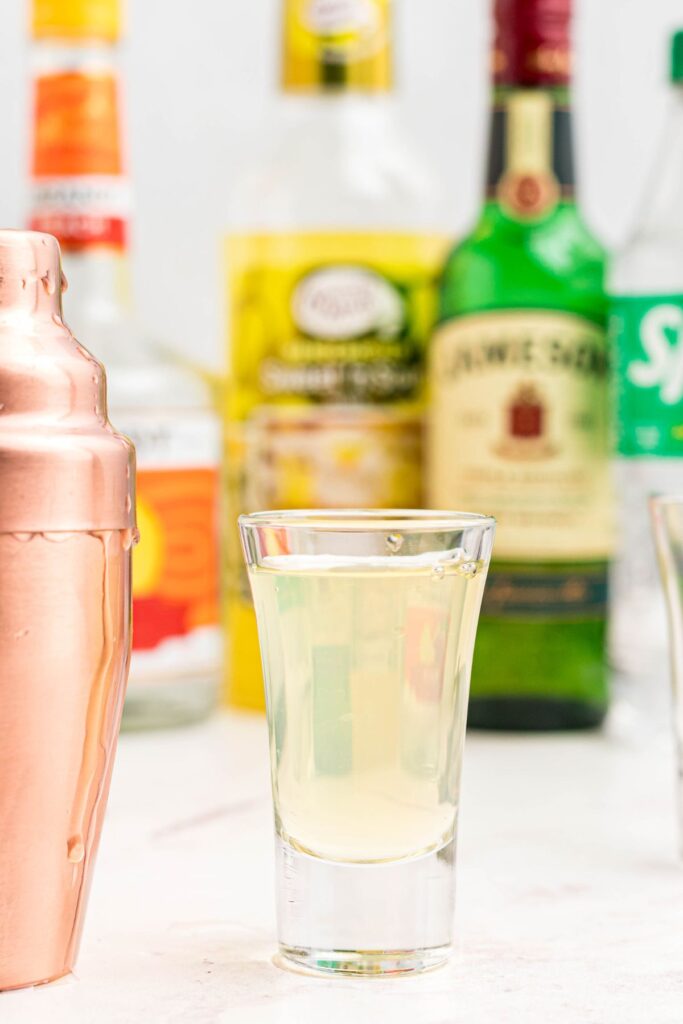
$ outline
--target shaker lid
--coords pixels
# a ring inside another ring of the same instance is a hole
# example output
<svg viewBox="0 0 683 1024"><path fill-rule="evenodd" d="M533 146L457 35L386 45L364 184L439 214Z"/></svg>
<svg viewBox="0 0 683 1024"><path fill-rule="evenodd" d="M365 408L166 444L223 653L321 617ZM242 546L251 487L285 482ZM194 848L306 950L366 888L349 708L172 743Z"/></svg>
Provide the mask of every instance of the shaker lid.
<svg viewBox="0 0 683 1024"><path fill-rule="evenodd" d="M135 527L134 481L135 468L133 444L113 429L107 417L105 372L100 363L77 342L62 319L61 294L64 288L58 241L50 235L30 231L0 230L0 532L34 532L97 531Z"/></svg>

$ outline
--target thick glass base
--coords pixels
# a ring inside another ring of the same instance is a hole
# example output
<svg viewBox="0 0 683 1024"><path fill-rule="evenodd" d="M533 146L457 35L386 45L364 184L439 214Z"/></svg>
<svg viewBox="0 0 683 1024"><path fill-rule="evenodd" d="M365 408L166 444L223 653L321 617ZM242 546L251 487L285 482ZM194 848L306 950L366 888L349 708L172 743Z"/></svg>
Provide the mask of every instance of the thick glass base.
<svg viewBox="0 0 683 1024"><path fill-rule="evenodd" d="M130 679L124 707L121 728L127 731L170 728L198 722L206 718L217 706L219 691L219 681L217 675L198 678L183 677L165 682L155 681L143 682Z"/></svg>
<svg viewBox="0 0 683 1024"><path fill-rule="evenodd" d="M282 839L276 838L276 853L278 884L278 931L282 956L299 967L321 972L372 976L422 971L444 962L450 956L453 925L455 840L430 853L404 861L366 864L326 861L296 850Z"/></svg>
<svg viewBox="0 0 683 1024"><path fill-rule="evenodd" d="M306 971L362 977L367 976L381 976L419 972L435 968L445 963L452 953L451 945L411 952L399 951L370 951L360 952L341 950L322 950L306 948L293 948L280 944L281 962L283 966L295 966Z"/></svg>
<svg viewBox="0 0 683 1024"><path fill-rule="evenodd" d="M569 700L533 698L488 698L474 697L470 699L468 713L468 727L474 729L508 731L527 731L534 732L590 729L599 727L604 720L607 708L605 704Z"/></svg>

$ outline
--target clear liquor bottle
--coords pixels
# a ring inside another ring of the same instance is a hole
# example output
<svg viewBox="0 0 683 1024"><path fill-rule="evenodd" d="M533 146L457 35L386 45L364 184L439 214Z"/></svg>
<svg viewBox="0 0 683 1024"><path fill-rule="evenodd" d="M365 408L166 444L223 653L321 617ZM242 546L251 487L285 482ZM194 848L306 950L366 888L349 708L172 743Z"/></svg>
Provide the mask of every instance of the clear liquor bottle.
<svg viewBox="0 0 683 1024"><path fill-rule="evenodd" d="M122 133L118 60L121 23L120 0L33 0L33 132L30 213L30 226L56 235L61 243L66 276L71 286L65 297L65 318L75 333L106 366L110 409L115 426L133 439L137 450L137 502L141 542L134 556L133 614L134 636L129 685L123 720L124 728L172 726L204 717L217 703L221 658L216 515L220 451L220 428L204 381L151 343L136 321L130 297L128 254L129 198Z"/></svg>
<svg viewBox="0 0 683 1024"><path fill-rule="evenodd" d="M611 575L610 658L615 668L628 675L654 675L664 668L667 656L666 617L649 522L647 499L654 494L679 493L683 490L683 30L673 36L671 48L671 109L642 213L632 235L613 263L610 279L615 406L615 478L618 497L618 548Z"/></svg>

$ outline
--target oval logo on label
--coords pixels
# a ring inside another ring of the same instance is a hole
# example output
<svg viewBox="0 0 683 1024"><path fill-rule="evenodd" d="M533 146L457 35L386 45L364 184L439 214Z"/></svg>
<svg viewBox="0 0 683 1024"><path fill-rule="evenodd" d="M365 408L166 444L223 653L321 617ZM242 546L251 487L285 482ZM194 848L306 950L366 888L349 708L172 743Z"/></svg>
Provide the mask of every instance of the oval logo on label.
<svg viewBox="0 0 683 1024"><path fill-rule="evenodd" d="M341 35L348 33L372 31L376 28L379 20L377 8L368 0L310 0L306 15L306 21L309 28L313 33L325 36Z"/></svg>
<svg viewBox="0 0 683 1024"><path fill-rule="evenodd" d="M293 294L292 313L296 326L305 334L324 340L344 340L372 335L380 338L393 339L400 331L405 319L403 299L393 285L378 274L365 268L349 266L333 266L311 272L297 286Z"/></svg>

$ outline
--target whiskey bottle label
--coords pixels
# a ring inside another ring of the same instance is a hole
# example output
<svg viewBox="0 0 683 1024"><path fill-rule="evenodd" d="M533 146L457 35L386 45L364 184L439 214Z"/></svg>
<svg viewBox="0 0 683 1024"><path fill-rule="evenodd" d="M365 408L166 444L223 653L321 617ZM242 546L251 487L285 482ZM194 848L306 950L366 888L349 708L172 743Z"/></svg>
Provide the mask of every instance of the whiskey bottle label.
<svg viewBox="0 0 683 1024"><path fill-rule="evenodd" d="M491 514L497 518L496 557L509 560L589 560L606 558L611 546L610 494L608 464L607 366L605 332L597 325L576 315L549 311L517 310L466 316L447 323L437 331L431 354L430 385L431 411L429 485L432 505Z"/></svg>
<svg viewBox="0 0 683 1024"><path fill-rule="evenodd" d="M683 457L683 294L652 296L618 297L613 300L610 333L614 369L616 449L622 457Z"/></svg>

